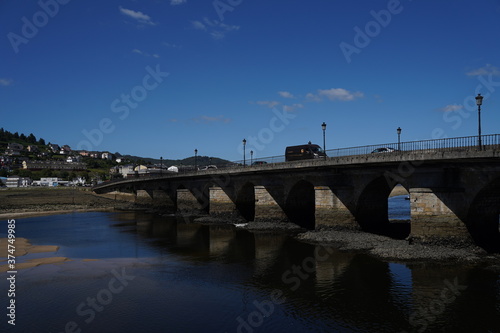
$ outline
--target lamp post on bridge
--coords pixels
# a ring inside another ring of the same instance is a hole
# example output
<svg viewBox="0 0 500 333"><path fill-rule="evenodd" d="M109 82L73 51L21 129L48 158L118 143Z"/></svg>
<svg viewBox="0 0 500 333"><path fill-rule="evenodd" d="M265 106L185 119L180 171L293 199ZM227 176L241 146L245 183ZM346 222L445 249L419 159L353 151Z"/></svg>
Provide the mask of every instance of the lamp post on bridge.
<svg viewBox="0 0 500 333"><path fill-rule="evenodd" d="M399 127L397 128L398 140L398 149L400 152L401 148L400 139L402 129Z"/></svg>
<svg viewBox="0 0 500 333"><path fill-rule="evenodd" d="M251 159L251 163L249 164L253 165L253 150L250 151Z"/></svg>
<svg viewBox="0 0 500 333"><path fill-rule="evenodd" d="M481 94L479 94L474 98L476 99L476 103L478 107L478 142L479 150L482 150L482 146L481 129L481 107L483 99L483 95L482 97Z"/></svg>
<svg viewBox="0 0 500 333"><path fill-rule="evenodd" d="M198 150L196 149L194 150L195 154L195 171L197 171L197 156Z"/></svg>
<svg viewBox="0 0 500 333"><path fill-rule="evenodd" d="M163 158L161 155L160 160L161 163L160 168L160 174L162 177L163 165Z"/></svg>
<svg viewBox="0 0 500 333"><path fill-rule="evenodd" d="M244 159L243 163L244 161L244 168L246 165L246 151L245 153L246 145L246 139L244 139L242 140L243 144L243 147Z"/></svg>
<svg viewBox="0 0 500 333"><path fill-rule="evenodd" d="M326 139L325 134L327 125L324 121L321 126L323 131L323 143L324 157L326 161Z"/></svg>

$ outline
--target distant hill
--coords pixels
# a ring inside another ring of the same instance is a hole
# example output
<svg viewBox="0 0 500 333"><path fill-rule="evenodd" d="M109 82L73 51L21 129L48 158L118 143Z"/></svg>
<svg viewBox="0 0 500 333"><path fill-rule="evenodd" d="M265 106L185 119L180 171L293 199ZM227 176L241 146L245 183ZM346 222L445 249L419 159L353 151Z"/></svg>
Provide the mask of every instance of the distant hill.
<svg viewBox="0 0 500 333"><path fill-rule="evenodd" d="M121 155L121 158L128 160L137 162L138 161L143 161L150 164L158 164L163 163L164 166L169 166L173 165L177 166L182 165L195 165L195 155L184 159L171 160L173 159L163 159L162 163L160 159L146 158L137 156L129 155ZM203 156L196 156L196 162L198 166L204 166L209 164L218 166L221 165L225 165L232 162L227 160L215 157ZM115 153L115 155L120 155L119 153Z"/></svg>
<svg viewBox="0 0 500 333"><path fill-rule="evenodd" d="M0 154L2 154L8 143L13 142L21 144L25 147L29 145L36 145L40 148L46 145L46 141L41 138L37 139L33 133L26 135L22 133L20 134L17 132L13 133L2 128L0 128ZM129 155L123 155L117 152L113 154L117 157L135 162L139 161L148 164L161 164L160 159L156 159L137 156ZM217 165L223 165L231 162L229 161L215 157L201 156L197 156L197 162L198 166L202 166L210 164ZM195 165L195 157L193 156L183 159L172 160L170 159L164 159L162 163L166 166L176 165ZM61 146L67 143L62 142L57 144Z"/></svg>

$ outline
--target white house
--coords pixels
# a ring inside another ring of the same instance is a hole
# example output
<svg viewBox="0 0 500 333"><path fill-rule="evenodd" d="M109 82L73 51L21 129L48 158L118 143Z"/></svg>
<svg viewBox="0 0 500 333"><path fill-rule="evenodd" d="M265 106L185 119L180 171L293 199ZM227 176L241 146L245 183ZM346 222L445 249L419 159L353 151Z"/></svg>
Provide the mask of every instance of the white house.
<svg viewBox="0 0 500 333"><path fill-rule="evenodd" d="M27 177L12 176L7 178L6 185L8 188L23 187L29 187L32 183L32 182L31 178Z"/></svg>
<svg viewBox="0 0 500 333"><path fill-rule="evenodd" d="M113 156L114 155L108 152L103 152L101 156L102 159L108 160L112 160Z"/></svg>

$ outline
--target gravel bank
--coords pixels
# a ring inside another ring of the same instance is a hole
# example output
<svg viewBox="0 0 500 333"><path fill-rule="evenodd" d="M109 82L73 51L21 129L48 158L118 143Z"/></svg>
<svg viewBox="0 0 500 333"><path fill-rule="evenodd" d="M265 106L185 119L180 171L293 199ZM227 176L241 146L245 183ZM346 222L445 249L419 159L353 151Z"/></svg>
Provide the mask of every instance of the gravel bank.
<svg viewBox="0 0 500 333"><path fill-rule="evenodd" d="M406 261L423 260L454 260L472 262L478 261L486 257L486 252L480 248L474 247L455 248L435 245L411 244L407 241L394 239L384 236L362 232L350 231L343 231L323 230L321 231L308 231L297 236L297 239L309 243L327 245L333 245L337 247L341 250L355 250L364 251L380 258L386 259Z"/></svg>

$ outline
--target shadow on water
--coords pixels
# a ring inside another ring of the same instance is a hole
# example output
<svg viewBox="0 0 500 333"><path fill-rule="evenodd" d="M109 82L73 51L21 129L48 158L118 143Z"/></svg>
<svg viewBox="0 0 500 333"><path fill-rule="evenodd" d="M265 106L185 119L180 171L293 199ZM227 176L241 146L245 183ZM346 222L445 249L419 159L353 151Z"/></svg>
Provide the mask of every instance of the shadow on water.
<svg viewBox="0 0 500 333"><path fill-rule="evenodd" d="M232 225L201 225L184 218L151 216L145 213L112 213L76 214L70 218L39 219L30 223L19 222L17 230L37 242L37 237L56 246L62 235L69 238L64 241L67 253L77 253L80 258L95 254L94 244L107 252L100 261L81 264L75 260L45 272L43 268L26 272L18 296L20 318L29 315L30 321L19 321L18 331L61 331L68 320L74 320L86 331L110 331L108 327L114 327L125 333L141 331L148 332L178 331L229 332L299 332L308 331L341 332L413 332L472 331L497 332L500 325L500 288L498 271L470 265L419 263L394 263L382 261L365 254L303 243L286 233L245 231ZM131 256L135 265L127 265L127 273L136 277L122 294L116 294L103 313L88 325L74 312L81 301L99 294L113 276L108 270L123 265L119 258L129 261ZM101 245L103 234L109 244ZM0 288L6 288L5 281L0 281Z"/></svg>

